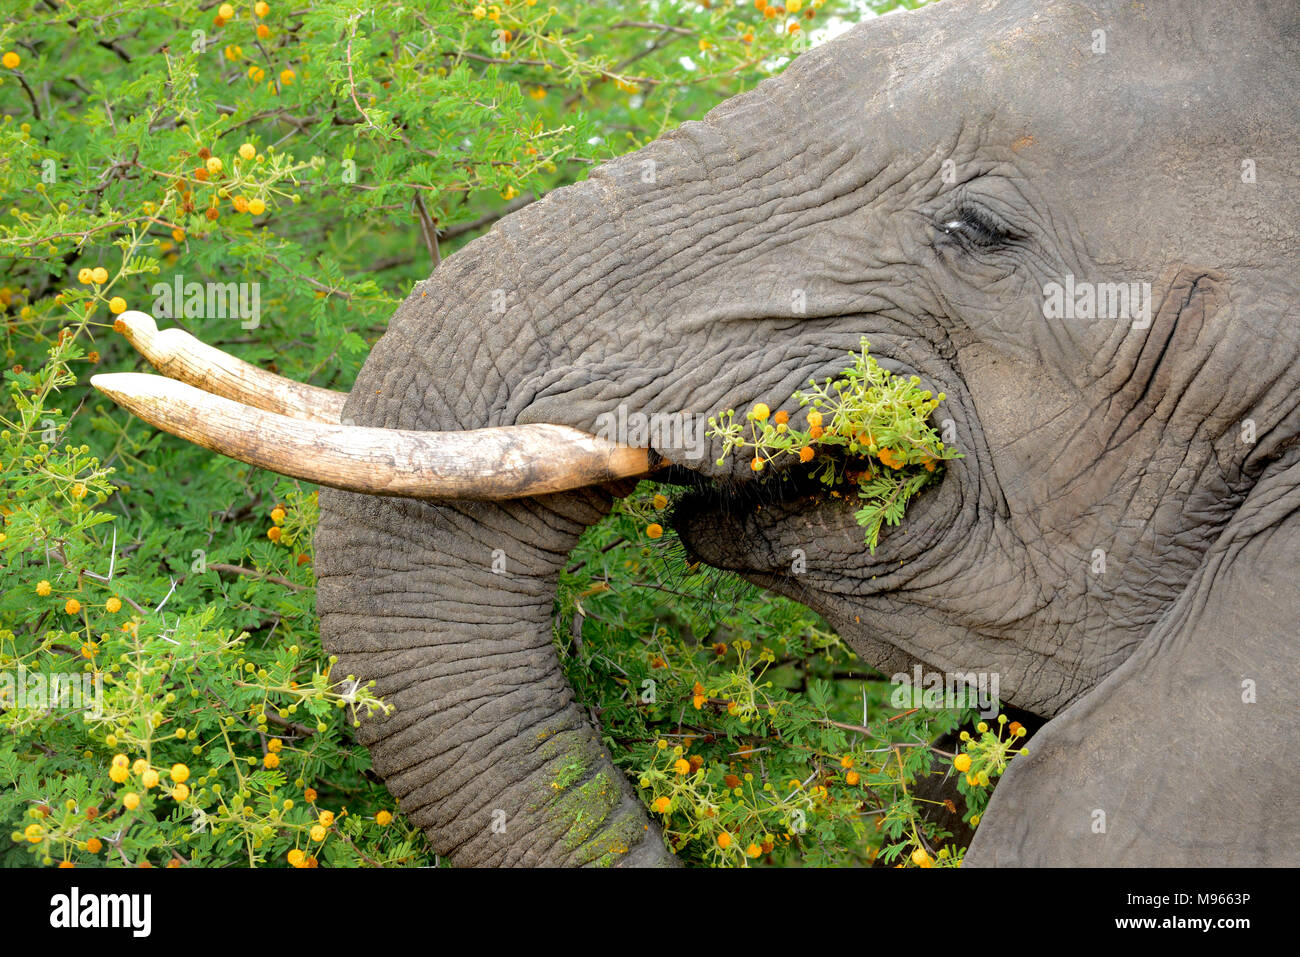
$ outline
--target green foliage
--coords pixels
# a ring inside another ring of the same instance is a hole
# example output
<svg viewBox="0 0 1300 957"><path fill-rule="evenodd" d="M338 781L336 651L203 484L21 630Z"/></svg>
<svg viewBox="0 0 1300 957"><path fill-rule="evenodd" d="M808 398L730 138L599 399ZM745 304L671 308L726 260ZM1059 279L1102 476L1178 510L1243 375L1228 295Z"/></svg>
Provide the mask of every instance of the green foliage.
<svg viewBox="0 0 1300 957"><path fill-rule="evenodd" d="M766 404L759 403L746 415L750 430L747 438L744 425L735 421L733 409L709 420L709 436L724 439L722 463L730 452L752 449L751 470L761 473L772 460L788 456L808 465L810 473L828 487L857 485L857 496L866 503L854 515L866 531L866 544L874 554L882 524L899 525L911 498L942 473L938 463L961 456L943 443L928 421L946 396L919 389L920 378L896 376L881 368L870 354L868 340L861 339L861 353L849 353L853 361L838 377L819 383L810 379L808 392L796 391L791 399L801 407L811 405L805 431L789 425L789 412L779 411L774 417Z"/></svg>
<svg viewBox="0 0 1300 957"><path fill-rule="evenodd" d="M90 373L140 367L112 321L126 307L154 313L174 284L256 283L261 305L256 317L205 306L162 321L291 378L346 390L397 304L436 264L503 215L775 73L821 25L859 17L860 3L807 3L770 18L752 4L628 0L622 3L324 2L295 6L232 4L231 19L201 0L172 0L135 7L105 0L32 7L0 19L0 311L0 691L12 696L0 718L0 816L16 839L0 848L0 864L428 866L436 857L396 810L353 735L358 717L385 706L322 651L314 609L311 536L317 517L314 491L167 437L115 407L88 387ZM771 843L773 861L839 861L868 858L884 841L905 842L913 815L889 817L907 776L936 768L927 742L957 721L950 713L887 720L882 689L807 610L643 549L645 504L636 499L589 533L561 592L565 664L625 768L647 779L646 803L669 796L668 829L687 859L732 864L751 842ZM29 706L55 676L92 697ZM679 776L667 758L688 740L702 770ZM868 751L894 742L903 777ZM856 754L863 784L846 785L842 756ZM864 687L870 735L843 727L860 718ZM657 681L657 705L639 703L644 679ZM716 845L720 827L735 837L729 852Z"/></svg>
<svg viewBox="0 0 1300 957"><path fill-rule="evenodd" d="M989 728L988 722L977 723L975 737L966 731L961 732L960 739L964 744L961 753L954 760L954 766L959 771L958 788L968 807L963 818L973 827L978 825L980 817L987 804L993 784L1005 771L1007 766L1015 756L1028 754L1022 740L1027 734L1027 730L1017 722L1009 722L1005 715L998 715L996 731Z"/></svg>

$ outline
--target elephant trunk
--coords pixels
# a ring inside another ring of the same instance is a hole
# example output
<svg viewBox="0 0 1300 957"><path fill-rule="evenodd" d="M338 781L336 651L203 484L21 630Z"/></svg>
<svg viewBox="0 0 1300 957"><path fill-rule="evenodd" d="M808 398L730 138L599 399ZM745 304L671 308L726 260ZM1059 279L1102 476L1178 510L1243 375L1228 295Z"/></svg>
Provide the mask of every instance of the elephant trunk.
<svg viewBox="0 0 1300 957"><path fill-rule="evenodd" d="M376 693L394 708L390 715L364 721L359 736L408 817L427 832L435 850L459 865L660 865L675 861L566 682L551 630L558 575L583 530L606 514L616 493L631 490L625 481L619 488L599 487L505 501L429 501L323 488L317 542L318 604L323 642L339 659L332 673L376 681ZM516 426L520 370L546 367L533 353L549 347L536 331L509 245L496 231L447 261L405 301L364 367L341 414L361 428L430 433ZM504 313L493 308L501 294L513 299L514 308Z"/></svg>
<svg viewBox="0 0 1300 957"><path fill-rule="evenodd" d="M552 605L559 568L582 529L608 509L608 495L597 492L505 505L483 503L454 508L325 490L318 540L319 603L325 646L340 657L333 674L351 674L377 681L376 692L395 708L389 717L363 723L359 739L371 748L374 765L411 820L426 830L436 850L458 865L660 865L673 859L567 686L552 639Z"/></svg>

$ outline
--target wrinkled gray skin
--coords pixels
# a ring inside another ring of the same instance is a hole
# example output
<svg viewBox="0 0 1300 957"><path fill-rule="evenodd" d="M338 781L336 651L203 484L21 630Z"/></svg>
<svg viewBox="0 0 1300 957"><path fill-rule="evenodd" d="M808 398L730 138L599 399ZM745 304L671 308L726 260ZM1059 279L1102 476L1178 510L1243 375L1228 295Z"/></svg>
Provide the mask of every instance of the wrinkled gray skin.
<svg viewBox="0 0 1300 957"><path fill-rule="evenodd" d="M1297 351L1300 21L1294 2L1101 4L946 1L924 11L874 20L801 57L779 77L507 218L417 286L362 369L345 413L360 424L430 431L550 421L595 432L604 411L715 413L764 401L776 408L810 378L837 374L863 334L880 357L945 392L962 458L870 555L848 505L831 499L688 497L673 521L693 555L809 604L875 667L998 672L1007 703L1052 719L999 785L966 860L979 865L1244 865L1300 863L1293 776L1300 763L1296 615L1300 608L1300 466ZM375 680L397 712L363 728L376 768L437 850L463 865L656 864L673 860L563 680L549 630L557 574L580 535L627 487L509 503L433 505L325 491L317 549L323 633L344 671ZM1079 280L1152 282L1155 305L1149 329L1118 319L1045 319L1042 288L1069 273ZM754 481L742 461L716 466L717 446L699 461L670 446L658 450L704 477ZM581 782L559 790L550 783L577 761ZM794 548L807 552L807 573L790 575ZM494 549L506 555L507 575L491 573ZM1257 182L1242 183L1244 159L1254 160ZM806 292L806 314L792 312L795 289Z"/></svg>

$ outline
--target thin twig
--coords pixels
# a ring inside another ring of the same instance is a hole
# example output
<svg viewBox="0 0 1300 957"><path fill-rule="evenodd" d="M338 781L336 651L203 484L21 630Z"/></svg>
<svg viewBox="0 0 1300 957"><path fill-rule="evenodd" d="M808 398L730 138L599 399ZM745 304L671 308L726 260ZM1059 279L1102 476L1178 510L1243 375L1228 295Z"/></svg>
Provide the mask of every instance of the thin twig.
<svg viewBox="0 0 1300 957"><path fill-rule="evenodd" d="M431 257L434 270L440 263L440 253L438 243L438 232L420 193L417 189L414 193L414 204L422 237Z"/></svg>
<svg viewBox="0 0 1300 957"><path fill-rule="evenodd" d="M304 591L307 586L298 584L281 577L243 566L220 563L207 563L207 569L237 574L262 579L289 588L294 591Z"/></svg>
<svg viewBox="0 0 1300 957"><path fill-rule="evenodd" d="M301 737L310 737L315 733L314 729L302 724L280 717L278 713L268 708L263 711L270 723L294 732Z"/></svg>

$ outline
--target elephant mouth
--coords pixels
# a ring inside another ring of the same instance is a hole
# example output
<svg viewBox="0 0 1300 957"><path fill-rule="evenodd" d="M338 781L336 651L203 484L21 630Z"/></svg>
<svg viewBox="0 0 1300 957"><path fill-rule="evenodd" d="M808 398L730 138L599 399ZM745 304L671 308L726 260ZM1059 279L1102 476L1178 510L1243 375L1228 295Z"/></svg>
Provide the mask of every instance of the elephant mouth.
<svg viewBox="0 0 1300 957"><path fill-rule="evenodd" d="M953 518L963 499L961 478L952 474L953 466L937 471L934 480L909 503L902 524L883 526L874 552L869 549L856 514L863 506L857 483L843 482L828 486L797 465L779 475L740 484L669 474L663 480L685 486L687 490L670 513L670 522L682 542L690 560L746 575L761 583L802 574L801 559L809 569L817 564L830 573L823 577L831 591L841 590L840 582L848 582L835 570L850 563L857 572L867 571L867 586L857 574L854 589L860 592L896 588L902 567L914 572L921 563L931 564L955 526Z"/></svg>
<svg viewBox="0 0 1300 957"><path fill-rule="evenodd" d="M803 572L800 562L854 567L857 592L897 588L900 578L934 564L945 552L959 546L958 514L974 494L975 456L963 449L965 457L947 462L909 503L899 525L883 524L875 550L868 549L865 530L856 515L865 505L857 478L885 467L865 457L840 455L846 478L828 486L811 467L788 458L757 476L742 465L721 473L675 465L655 476L656 480L685 489L669 517L691 560L742 574L764 585ZM880 364L896 375L919 375L925 388L959 395L950 378L918 373L907 363L881 357ZM825 575L828 590L848 588L845 575ZM961 414L956 404L944 408L944 417Z"/></svg>

